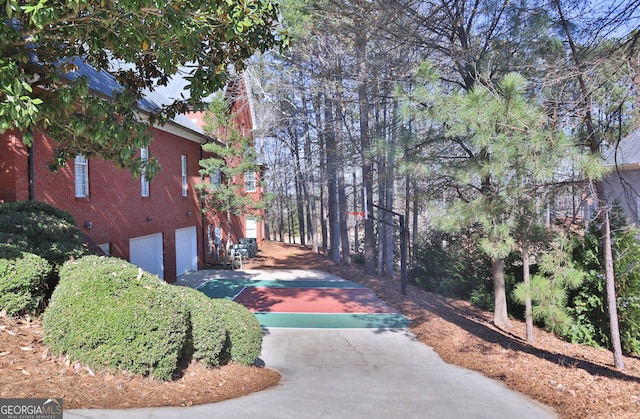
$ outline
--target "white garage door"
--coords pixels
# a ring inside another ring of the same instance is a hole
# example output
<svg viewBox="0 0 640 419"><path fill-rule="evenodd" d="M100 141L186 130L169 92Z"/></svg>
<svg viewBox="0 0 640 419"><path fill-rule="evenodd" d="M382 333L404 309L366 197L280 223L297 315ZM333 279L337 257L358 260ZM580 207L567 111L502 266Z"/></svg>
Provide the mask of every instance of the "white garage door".
<svg viewBox="0 0 640 419"><path fill-rule="evenodd" d="M163 260L162 251L162 233L158 233L151 235L138 237L130 239L130 244L129 248L130 254L130 262L140 267L146 271L156 275L160 278L164 278Z"/></svg>
<svg viewBox="0 0 640 419"><path fill-rule="evenodd" d="M189 271L197 270L197 249L196 226L175 230L176 256L176 276L179 276Z"/></svg>
<svg viewBox="0 0 640 419"><path fill-rule="evenodd" d="M245 233L247 238L257 238L257 221L254 219L249 219L248 217L245 221Z"/></svg>

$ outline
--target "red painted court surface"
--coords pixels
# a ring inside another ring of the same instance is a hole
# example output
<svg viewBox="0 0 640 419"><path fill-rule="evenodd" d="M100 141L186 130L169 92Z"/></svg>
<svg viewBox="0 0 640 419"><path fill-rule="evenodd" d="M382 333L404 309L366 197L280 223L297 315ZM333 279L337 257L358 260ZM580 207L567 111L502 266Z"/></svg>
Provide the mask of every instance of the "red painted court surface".
<svg viewBox="0 0 640 419"><path fill-rule="evenodd" d="M212 279L196 288L211 298L226 298L231 299L245 306L255 314L263 328L356 328L403 329L408 326L408 318L389 307L368 288L344 279L322 279L308 278L302 273L300 277L290 280L239 278L222 278Z"/></svg>
<svg viewBox="0 0 640 419"><path fill-rule="evenodd" d="M380 300L371 290L364 288L343 289L331 288L282 288L260 287L245 287L233 300L256 312L265 313L269 312L292 313L324 313L328 314L339 313L370 314L397 313Z"/></svg>

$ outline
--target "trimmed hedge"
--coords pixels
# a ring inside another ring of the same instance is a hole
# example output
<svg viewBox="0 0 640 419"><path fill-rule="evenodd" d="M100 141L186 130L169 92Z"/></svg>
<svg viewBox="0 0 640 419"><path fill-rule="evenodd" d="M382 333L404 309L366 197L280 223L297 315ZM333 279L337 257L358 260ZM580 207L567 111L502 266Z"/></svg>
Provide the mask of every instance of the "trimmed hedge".
<svg viewBox="0 0 640 419"><path fill-rule="evenodd" d="M231 361L245 365L253 365L261 352L263 336L261 326L253 313L242 305L227 299L212 299L201 292L187 287L178 286L174 288L189 310L191 322L186 352L187 356L213 366L227 363Z"/></svg>
<svg viewBox="0 0 640 419"><path fill-rule="evenodd" d="M101 256L86 256L78 260L65 263L60 270L60 281L43 316L44 341L54 353L66 354L73 359L96 368L120 369L165 380L170 379L182 361L197 360L213 366L231 361L246 365L252 365L260 354L262 342L262 330L255 315L242 305L226 299L211 299L195 289L170 285L124 260Z"/></svg>
<svg viewBox="0 0 640 419"><path fill-rule="evenodd" d="M156 277L121 259L95 256L87 256L78 260L65 263L60 271L60 282L43 317L44 331L44 341L54 353L64 353L72 358L95 368L123 369L137 374L148 375L164 380L170 379L185 351L189 324L189 311L177 294L169 290L170 286Z"/></svg>
<svg viewBox="0 0 640 419"><path fill-rule="evenodd" d="M61 265L69 259L79 257L84 253L81 233L76 225L76 221L71 214L45 203L33 201L20 201L9 203L0 204L0 242L14 246L21 250L38 255L55 265Z"/></svg>
<svg viewBox="0 0 640 419"><path fill-rule="evenodd" d="M178 286L169 287L182 299L184 305L188 308L190 315L190 332L188 336L185 353L186 357L201 361L211 366L216 366L220 364L220 356L226 340L226 331L223 327L222 319L223 315L215 301L205 295L201 292L188 287Z"/></svg>
<svg viewBox="0 0 640 419"><path fill-rule="evenodd" d="M31 253L21 251L11 246L4 244L0 244L0 310L4 310L9 316L32 314L37 311L44 297L44 287L47 279L52 269L50 264L44 259Z"/></svg>
<svg viewBox="0 0 640 419"><path fill-rule="evenodd" d="M222 326L227 333L225 346L221 355L221 362L227 362L230 360L243 365L253 365L259 356L261 351L263 335L261 327L257 318L250 310L240 304L230 300L224 299L214 299L217 307L222 312Z"/></svg>

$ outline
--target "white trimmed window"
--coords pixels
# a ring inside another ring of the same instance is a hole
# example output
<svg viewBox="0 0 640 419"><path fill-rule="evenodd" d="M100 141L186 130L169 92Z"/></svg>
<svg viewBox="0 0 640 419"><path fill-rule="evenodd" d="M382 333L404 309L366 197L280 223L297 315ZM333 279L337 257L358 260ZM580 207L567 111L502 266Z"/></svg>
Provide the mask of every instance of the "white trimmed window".
<svg viewBox="0 0 640 419"><path fill-rule="evenodd" d="M188 187L187 176L187 156L182 154L181 159L181 178L182 192L182 196L185 197L187 196Z"/></svg>
<svg viewBox="0 0 640 419"><path fill-rule="evenodd" d="M77 155L74 160L75 188L75 194L76 198L85 198L89 196L89 189L88 166L88 161L85 156L81 155Z"/></svg>
<svg viewBox="0 0 640 419"><path fill-rule="evenodd" d="M148 161L149 154L147 146L140 149L141 161L142 161L141 180L141 197L149 197L150 193L150 185L149 181L146 176L146 164Z"/></svg>
<svg viewBox="0 0 640 419"><path fill-rule="evenodd" d="M246 192L255 192L256 190L256 172L254 171L249 171L244 173L244 177L245 189Z"/></svg>
<svg viewBox="0 0 640 419"><path fill-rule="evenodd" d="M220 186L222 181L222 177L221 170L219 169L212 169L209 174L210 185L211 185L213 189L218 189Z"/></svg>

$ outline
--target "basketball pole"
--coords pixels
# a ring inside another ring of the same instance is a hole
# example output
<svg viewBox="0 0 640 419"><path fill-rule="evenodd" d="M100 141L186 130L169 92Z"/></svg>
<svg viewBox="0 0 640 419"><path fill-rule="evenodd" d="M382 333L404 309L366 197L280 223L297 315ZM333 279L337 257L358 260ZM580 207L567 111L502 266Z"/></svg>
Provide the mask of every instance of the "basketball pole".
<svg viewBox="0 0 640 419"><path fill-rule="evenodd" d="M407 272L407 262L406 264L407 254L408 230L405 225L405 215L396 212L374 204L370 204L374 207L382 211L389 213L398 217L399 218L400 232L400 251L401 273L401 294L406 296ZM368 217L365 205L365 217L369 218ZM366 196L365 198L365 204L366 202Z"/></svg>

